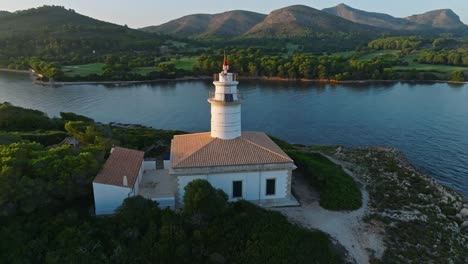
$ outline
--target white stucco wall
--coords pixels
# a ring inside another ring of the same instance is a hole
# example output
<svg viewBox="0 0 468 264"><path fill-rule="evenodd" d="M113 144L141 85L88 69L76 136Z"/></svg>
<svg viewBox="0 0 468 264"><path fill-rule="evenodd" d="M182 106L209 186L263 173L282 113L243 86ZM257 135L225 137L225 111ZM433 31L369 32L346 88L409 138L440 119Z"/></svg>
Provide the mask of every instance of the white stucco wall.
<svg viewBox="0 0 468 264"><path fill-rule="evenodd" d="M124 199L126 199L132 191L130 188L121 187L117 186L101 184L97 183L93 183L93 189L96 215L101 215L110 214L114 213L114 210L122 204Z"/></svg>
<svg viewBox="0 0 468 264"><path fill-rule="evenodd" d="M211 106L211 133L212 137L224 139L231 139L236 138L241 136L241 104L228 106L226 105L218 105L213 103Z"/></svg>
<svg viewBox="0 0 468 264"><path fill-rule="evenodd" d="M132 194L133 196L138 194L139 192L139 186L141 182L143 176L144 168L144 161L143 161L140 167L140 169L136 180L133 188L134 192Z"/></svg>
<svg viewBox="0 0 468 264"><path fill-rule="evenodd" d="M164 167L164 169L169 169L171 164L170 160L165 160L163 161Z"/></svg>
<svg viewBox="0 0 468 264"><path fill-rule="evenodd" d="M143 166L144 170L156 170L156 161L152 160L153 161L145 161L143 162Z"/></svg>
<svg viewBox="0 0 468 264"><path fill-rule="evenodd" d="M250 200L256 200L285 198L287 196L288 174L288 170L282 170L280 171L271 171L249 172L215 174L204 175L186 176L178 176L178 187L179 201L183 202L184 193L184 189L188 183L196 179L202 179L207 180L214 188L221 189L228 195L230 201L233 201L232 192L232 181L242 181L243 184L242 189L243 194L241 199ZM266 196L266 179L276 179L275 195Z"/></svg>

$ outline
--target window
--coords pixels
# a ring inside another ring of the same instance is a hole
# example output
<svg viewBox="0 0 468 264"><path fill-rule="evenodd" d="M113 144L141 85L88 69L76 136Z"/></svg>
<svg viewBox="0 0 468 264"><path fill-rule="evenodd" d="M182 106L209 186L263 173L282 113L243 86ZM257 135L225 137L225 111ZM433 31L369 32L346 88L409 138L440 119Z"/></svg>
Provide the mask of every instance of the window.
<svg viewBox="0 0 468 264"><path fill-rule="evenodd" d="M227 94L223 95L225 96L225 102L233 102L234 100L233 94Z"/></svg>
<svg viewBox="0 0 468 264"><path fill-rule="evenodd" d="M275 195L276 183L276 179L267 179L266 182L266 195Z"/></svg>
<svg viewBox="0 0 468 264"><path fill-rule="evenodd" d="M242 197L242 181L233 181L233 186L232 197L234 198L238 198Z"/></svg>

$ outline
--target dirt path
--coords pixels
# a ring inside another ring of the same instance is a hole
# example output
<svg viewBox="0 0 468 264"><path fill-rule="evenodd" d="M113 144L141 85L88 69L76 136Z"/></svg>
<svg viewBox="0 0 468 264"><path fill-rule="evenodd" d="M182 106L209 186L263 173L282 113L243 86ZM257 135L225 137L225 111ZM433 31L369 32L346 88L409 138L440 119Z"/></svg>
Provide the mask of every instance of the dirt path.
<svg viewBox="0 0 468 264"><path fill-rule="evenodd" d="M346 249L349 252L347 258L349 262L362 263L369 263L371 256L381 257L385 248L382 240L381 231L375 227L363 222L362 218L365 214L368 208L369 195L362 187L361 189L363 196L363 205L360 209L349 212L338 212L326 210L319 206L319 195L310 185L302 175L295 175L292 186L296 197L302 205L299 207L292 207L280 208L274 209L285 215L292 221L307 228L318 229L328 234ZM345 169L346 172L353 176L351 172ZM340 164L337 160L332 160L336 163Z"/></svg>

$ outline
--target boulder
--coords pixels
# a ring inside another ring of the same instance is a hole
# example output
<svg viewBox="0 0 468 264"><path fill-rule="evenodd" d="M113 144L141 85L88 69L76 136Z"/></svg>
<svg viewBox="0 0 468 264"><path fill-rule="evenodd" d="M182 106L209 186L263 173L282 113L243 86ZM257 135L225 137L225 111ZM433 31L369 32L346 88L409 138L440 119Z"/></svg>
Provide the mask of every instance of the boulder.
<svg viewBox="0 0 468 264"><path fill-rule="evenodd" d="M468 208L463 208L460 212L460 214L464 219L468 219Z"/></svg>
<svg viewBox="0 0 468 264"><path fill-rule="evenodd" d="M468 221L465 221L460 225L460 229L463 233L463 231L468 232Z"/></svg>

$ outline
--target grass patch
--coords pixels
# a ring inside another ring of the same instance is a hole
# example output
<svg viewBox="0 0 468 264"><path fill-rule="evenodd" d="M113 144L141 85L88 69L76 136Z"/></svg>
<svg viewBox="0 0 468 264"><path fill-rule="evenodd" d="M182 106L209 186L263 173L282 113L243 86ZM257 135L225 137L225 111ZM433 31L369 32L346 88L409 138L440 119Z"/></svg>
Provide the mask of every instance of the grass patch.
<svg viewBox="0 0 468 264"><path fill-rule="evenodd" d="M397 66L393 67L395 70L400 71L407 71L415 69L415 70L425 72L450 73L454 71L463 71L464 73L468 73L468 67L453 66L447 65L443 65L423 64L411 64L407 66Z"/></svg>
<svg viewBox="0 0 468 264"><path fill-rule="evenodd" d="M366 61L371 60L378 57L397 57L400 53L400 51L396 50L378 50L380 51L371 52L363 55L358 58L359 61Z"/></svg>
<svg viewBox="0 0 468 264"><path fill-rule="evenodd" d="M333 56L347 57L351 57L355 55L358 52L354 51L346 51L344 52L337 52L330 54Z"/></svg>
<svg viewBox="0 0 468 264"><path fill-rule="evenodd" d="M353 178L349 175L339 166L329 160L329 159L318 153L312 153L303 151L283 141L273 138L272 138L294 161L297 166L299 171L303 173L308 180L320 193L320 204L323 208L331 210L354 210L359 209L362 205L362 197L361 192Z"/></svg>
<svg viewBox="0 0 468 264"><path fill-rule="evenodd" d="M292 55L294 52L299 50L300 49L300 45L295 44L291 43L287 43L286 47L287 53L288 55Z"/></svg>
<svg viewBox="0 0 468 264"><path fill-rule="evenodd" d="M102 74L102 69L105 65L102 63L93 63L91 64L80 65L64 66L63 69L62 69L67 76L77 76L75 75L82 76L86 76L92 74Z"/></svg>
<svg viewBox="0 0 468 264"><path fill-rule="evenodd" d="M94 63L90 64L80 65L64 66L62 69L64 72L66 76L71 76L69 77L78 76L87 76L93 74L101 75L103 72L104 63Z"/></svg>
<svg viewBox="0 0 468 264"><path fill-rule="evenodd" d="M142 75L146 75L150 73L151 72L157 71L157 68L153 66L149 66L145 67L139 67L132 70L133 73L136 73Z"/></svg>
<svg viewBox="0 0 468 264"><path fill-rule="evenodd" d="M170 60L175 64L176 69L191 71L198 61L198 57L183 57L179 58Z"/></svg>

